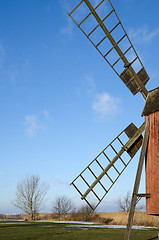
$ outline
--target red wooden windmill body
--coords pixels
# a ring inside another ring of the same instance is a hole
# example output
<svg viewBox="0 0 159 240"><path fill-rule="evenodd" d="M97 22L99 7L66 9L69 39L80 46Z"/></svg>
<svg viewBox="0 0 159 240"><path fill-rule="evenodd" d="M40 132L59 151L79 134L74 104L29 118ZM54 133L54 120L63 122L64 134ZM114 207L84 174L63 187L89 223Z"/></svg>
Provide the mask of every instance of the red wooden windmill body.
<svg viewBox="0 0 159 240"><path fill-rule="evenodd" d="M146 158L146 193L150 193L151 194L151 198L147 198L146 201L146 211L148 214L152 214L159 215L159 88L157 88L149 92L144 109L142 115L146 116L145 117L145 122L147 118L147 116L149 116L150 122L150 132L149 137L148 148Z"/></svg>

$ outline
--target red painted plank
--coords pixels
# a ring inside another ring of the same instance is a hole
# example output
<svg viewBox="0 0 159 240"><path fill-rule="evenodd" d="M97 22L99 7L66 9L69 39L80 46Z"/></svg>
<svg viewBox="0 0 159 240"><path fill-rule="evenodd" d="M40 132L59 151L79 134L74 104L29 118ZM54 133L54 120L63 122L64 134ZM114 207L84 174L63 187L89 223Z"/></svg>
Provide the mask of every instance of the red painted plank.
<svg viewBox="0 0 159 240"><path fill-rule="evenodd" d="M159 111L157 112L152 113L149 115L150 119L150 134L149 139L148 150L146 160L146 193L151 193L151 198L146 199L146 212L149 214L159 214Z"/></svg>

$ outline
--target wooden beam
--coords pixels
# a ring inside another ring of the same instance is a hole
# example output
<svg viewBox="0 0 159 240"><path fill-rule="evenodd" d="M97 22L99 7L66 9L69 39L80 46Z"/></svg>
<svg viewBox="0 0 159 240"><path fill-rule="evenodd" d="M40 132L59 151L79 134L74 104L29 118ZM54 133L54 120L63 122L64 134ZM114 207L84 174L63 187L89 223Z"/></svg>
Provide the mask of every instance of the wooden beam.
<svg viewBox="0 0 159 240"><path fill-rule="evenodd" d="M135 212L135 208L137 197L139 187L142 171L144 161L147 150L148 143L150 130L150 122L149 117L148 117L146 125L144 138L142 143L142 147L140 155L138 167L135 181L134 188L132 196L131 204L129 214L127 226L125 234L124 240L129 240L130 238L131 229L133 220L134 212Z"/></svg>
<svg viewBox="0 0 159 240"><path fill-rule="evenodd" d="M140 197L151 198L151 194L150 193L148 194L137 194L137 197Z"/></svg>

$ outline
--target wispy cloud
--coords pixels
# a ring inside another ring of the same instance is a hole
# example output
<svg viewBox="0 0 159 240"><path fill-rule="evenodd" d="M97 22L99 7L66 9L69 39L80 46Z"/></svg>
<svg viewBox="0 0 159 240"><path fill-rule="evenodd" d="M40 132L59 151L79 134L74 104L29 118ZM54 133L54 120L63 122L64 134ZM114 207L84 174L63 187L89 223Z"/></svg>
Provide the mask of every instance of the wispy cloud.
<svg viewBox="0 0 159 240"><path fill-rule="evenodd" d="M45 7L46 12L49 13L50 13L52 9L50 5L51 4L47 4Z"/></svg>
<svg viewBox="0 0 159 240"><path fill-rule="evenodd" d="M136 29L130 29L129 31L129 35L133 42L137 43L138 44L146 44L151 43L154 38L159 34L159 28L156 29L152 31L149 30L147 26L145 26L141 28L134 30Z"/></svg>
<svg viewBox="0 0 159 240"><path fill-rule="evenodd" d="M14 84L16 82L19 75L19 70L15 69L14 70L10 72L10 78L12 83Z"/></svg>
<svg viewBox="0 0 159 240"><path fill-rule="evenodd" d="M95 120L99 121L103 121L112 119L113 118L121 112L120 102L121 102L119 98L114 97L109 94L110 93L104 92L99 94L96 87L96 83L94 77L91 75L93 74L86 74L83 78L81 87L77 89L76 93L80 98L81 96L88 99L86 101L89 99L91 109L92 109L95 115Z"/></svg>
<svg viewBox="0 0 159 240"><path fill-rule="evenodd" d="M43 112L45 118L48 119L49 117L49 111L45 109Z"/></svg>
<svg viewBox="0 0 159 240"><path fill-rule="evenodd" d="M96 86L95 82L92 76L90 75L86 75L84 79L84 85L86 86L87 90L86 89L87 95L89 97L95 92Z"/></svg>
<svg viewBox="0 0 159 240"><path fill-rule="evenodd" d="M76 89L76 95L80 97L80 96L84 94L85 95L88 97L90 97L94 94L95 94L96 89L96 85L93 77L92 74L85 74L85 75L82 80L81 82L81 86L80 87Z"/></svg>
<svg viewBox="0 0 159 240"><path fill-rule="evenodd" d="M27 115L25 118L26 131L26 135L30 137L34 137L36 135L39 128L38 117L34 114L32 115Z"/></svg>
<svg viewBox="0 0 159 240"><path fill-rule="evenodd" d="M30 115L26 115L25 118L25 123L24 121L26 128L25 132L27 136L31 137L35 137L40 131L45 131L47 127L47 125L42 123L42 121L38 115L34 114ZM49 114L48 110L45 110L42 112L44 117L46 118L44 119L48 119L49 118Z"/></svg>
<svg viewBox="0 0 159 240"><path fill-rule="evenodd" d="M2 68L2 64L3 65L6 54L4 47L0 44L0 68Z"/></svg>
<svg viewBox="0 0 159 240"><path fill-rule="evenodd" d="M73 24L72 20L68 17L68 18L65 23L65 26L61 29L60 33L66 35L67 35L71 37L72 37L73 29Z"/></svg>
<svg viewBox="0 0 159 240"><path fill-rule="evenodd" d="M64 35L69 35L67 36L72 37L73 31L73 22L71 18L66 14L66 12L70 12L73 9L70 4L67 0L60 0L60 3L63 10L63 14L65 21L65 25L61 28L60 33Z"/></svg>
<svg viewBox="0 0 159 240"><path fill-rule="evenodd" d="M53 182L54 184L59 185L68 185L70 184L60 179L54 179Z"/></svg>
<svg viewBox="0 0 159 240"><path fill-rule="evenodd" d="M92 105L92 108L96 115L97 119L98 120L102 121L105 120L109 120L120 112L120 108L119 106L120 100L111 96L111 95L105 92L104 93L96 95L95 99Z"/></svg>

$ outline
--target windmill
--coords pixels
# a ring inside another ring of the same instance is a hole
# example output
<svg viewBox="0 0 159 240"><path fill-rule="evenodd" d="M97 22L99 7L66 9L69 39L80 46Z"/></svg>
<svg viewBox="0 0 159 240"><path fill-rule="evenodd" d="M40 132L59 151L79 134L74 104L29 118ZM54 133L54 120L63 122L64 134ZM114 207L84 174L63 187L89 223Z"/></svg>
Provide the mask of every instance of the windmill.
<svg viewBox="0 0 159 240"><path fill-rule="evenodd" d="M148 214L159 214L159 129L159 88L148 91L145 86L149 80L149 77L137 53L124 28L110 0L82 0L76 4L75 8L68 14L74 22L84 34L124 83L134 96L135 95L140 92L145 100L145 104L142 116L145 116L145 122L138 128L132 123L128 126L86 167L71 183L90 207L94 210L101 202L129 164L135 155L141 147L140 155L132 197L127 227L125 234L125 240L129 239L136 202L142 197L146 197L146 210ZM146 193L139 194L138 192L144 160L146 163ZM90 198L95 199L95 203L91 204ZM144 137L141 135L145 130Z"/></svg>

